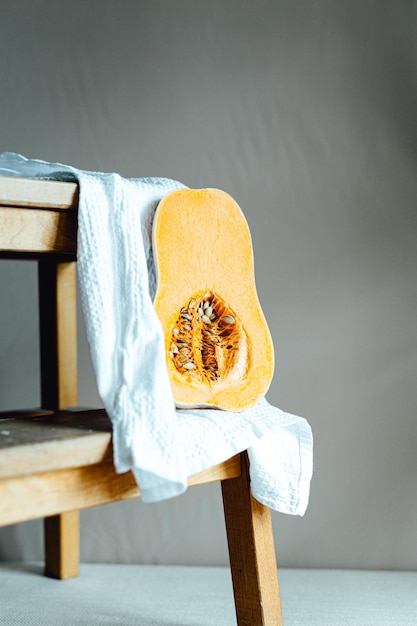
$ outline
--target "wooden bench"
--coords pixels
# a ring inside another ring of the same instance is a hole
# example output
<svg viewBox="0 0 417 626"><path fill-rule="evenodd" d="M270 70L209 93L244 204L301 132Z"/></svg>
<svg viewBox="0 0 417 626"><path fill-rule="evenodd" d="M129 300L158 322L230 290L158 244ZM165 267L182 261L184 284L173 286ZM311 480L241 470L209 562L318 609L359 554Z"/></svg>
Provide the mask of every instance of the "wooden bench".
<svg viewBox="0 0 417 626"><path fill-rule="evenodd" d="M77 404L76 300L76 258L78 186L74 183L6 177L0 177L0 259L23 259L36 261L38 265L41 409L1 412L0 418L0 526L45 517L45 573L56 578L68 578L78 574L79 560L79 509L140 496L132 473L116 474L113 464L111 423L104 410L72 410ZM282 623L275 554L270 510L255 500L250 493L247 454L242 453L188 479L190 487L221 480L224 509L238 626L275 626Z"/></svg>

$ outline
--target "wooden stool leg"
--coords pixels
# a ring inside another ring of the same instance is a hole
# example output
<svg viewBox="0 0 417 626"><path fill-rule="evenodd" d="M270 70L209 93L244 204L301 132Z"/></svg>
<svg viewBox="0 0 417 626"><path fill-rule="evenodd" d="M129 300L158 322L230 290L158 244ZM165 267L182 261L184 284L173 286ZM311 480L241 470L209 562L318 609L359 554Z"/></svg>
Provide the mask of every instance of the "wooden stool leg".
<svg viewBox="0 0 417 626"><path fill-rule="evenodd" d="M41 405L43 409L60 410L77 405L78 399L77 376L77 327L76 304L76 262L63 262L39 261L38 266L40 347L41 371Z"/></svg>
<svg viewBox="0 0 417 626"><path fill-rule="evenodd" d="M55 410L68 408L77 404L77 337L76 314L76 263L69 262L40 261L38 265L39 297L40 348L41 360L41 404L43 408ZM79 567L79 511L74 511L46 518L44 522L45 550L45 574L59 579L77 576Z"/></svg>
<svg viewBox="0 0 417 626"><path fill-rule="evenodd" d="M223 500L231 569L238 626L283 626L282 618L271 516L270 510L253 498L250 492L249 461L246 453L241 453L242 473L239 478L222 481Z"/></svg>
<svg viewBox="0 0 417 626"><path fill-rule="evenodd" d="M65 513L45 518L44 523L45 559L45 575L55 578L62 579L78 576L79 571L80 546L79 539L79 511L72 511Z"/></svg>

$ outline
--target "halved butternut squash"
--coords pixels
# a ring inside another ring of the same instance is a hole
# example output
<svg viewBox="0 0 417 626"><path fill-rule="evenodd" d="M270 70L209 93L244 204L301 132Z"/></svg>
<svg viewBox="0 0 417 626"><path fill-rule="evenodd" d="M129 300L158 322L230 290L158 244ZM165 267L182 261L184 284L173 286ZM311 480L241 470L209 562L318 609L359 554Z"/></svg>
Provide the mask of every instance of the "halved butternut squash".
<svg viewBox="0 0 417 626"><path fill-rule="evenodd" d="M160 203L155 214L153 230L153 248L157 280L157 286L154 307L162 325L165 341L167 366L175 403L180 407L214 407L238 412L253 405L266 393L272 379L274 367L274 353L272 340L256 293L252 244L248 226L242 211L230 195L217 189L181 189L169 193Z"/></svg>

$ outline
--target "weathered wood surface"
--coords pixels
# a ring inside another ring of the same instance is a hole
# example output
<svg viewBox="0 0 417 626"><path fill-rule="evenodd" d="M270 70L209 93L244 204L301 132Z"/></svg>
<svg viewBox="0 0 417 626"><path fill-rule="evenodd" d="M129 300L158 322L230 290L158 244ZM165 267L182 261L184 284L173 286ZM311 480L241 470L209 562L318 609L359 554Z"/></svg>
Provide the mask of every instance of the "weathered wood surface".
<svg viewBox="0 0 417 626"><path fill-rule="evenodd" d="M104 410L97 410L85 412L61 412L54 416L43 416L30 418L0 419L0 480L8 477L25 475L100 463L110 453L111 439L111 423Z"/></svg>
<svg viewBox="0 0 417 626"><path fill-rule="evenodd" d="M0 421L0 526L16 522L43 517L139 496L139 492L132 473L116 474L112 459L111 424L104 410L62 412L52 417L20 418ZM191 486L237 477L241 472L239 454L226 461L190 477L189 482Z"/></svg>

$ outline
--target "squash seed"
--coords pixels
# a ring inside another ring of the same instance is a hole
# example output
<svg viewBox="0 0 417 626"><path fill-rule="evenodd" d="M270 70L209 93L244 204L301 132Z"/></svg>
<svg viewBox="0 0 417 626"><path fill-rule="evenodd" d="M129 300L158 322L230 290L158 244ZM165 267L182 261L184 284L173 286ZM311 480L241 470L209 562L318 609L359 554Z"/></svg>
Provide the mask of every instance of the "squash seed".
<svg viewBox="0 0 417 626"><path fill-rule="evenodd" d="M226 302L219 296L212 291L196 293L188 300L187 304L179 309L178 316L172 331L172 341L170 354L173 364L179 373L187 375L189 381L202 382L212 385L218 381L226 378L234 372L239 376L244 375L250 365L250 355L247 335L240 321Z"/></svg>

